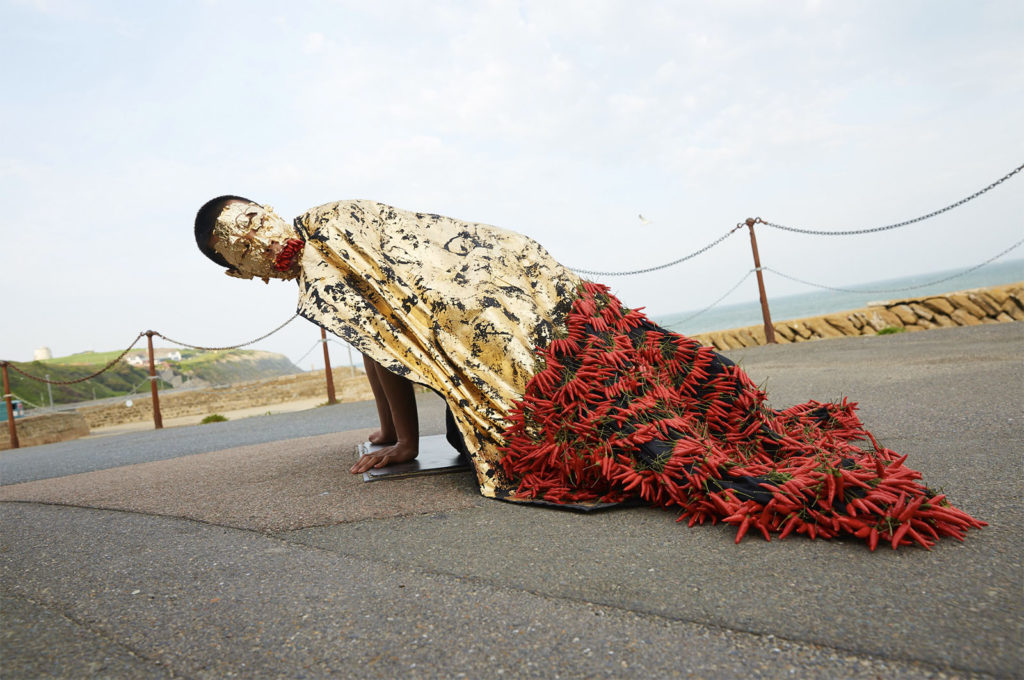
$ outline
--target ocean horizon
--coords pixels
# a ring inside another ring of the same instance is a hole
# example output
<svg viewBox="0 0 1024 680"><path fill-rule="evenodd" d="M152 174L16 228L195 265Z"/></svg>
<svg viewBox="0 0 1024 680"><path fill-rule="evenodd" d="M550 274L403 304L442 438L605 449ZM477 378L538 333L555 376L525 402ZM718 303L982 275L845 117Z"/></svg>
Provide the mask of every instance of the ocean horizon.
<svg viewBox="0 0 1024 680"><path fill-rule="evenodd" d="M810 292L774 297L770 296L772 273L766 273L766 287L769 292L768 300L771 317L774 322L814 316L866 307L868 303L942 294L967 289L1009 284L1024 280L1024 258L1005 262L996 262L952 279L928 285L922 284L952 276L964 270L960 269L931 272L912 276L881 280L848 286L850 292L817 289ZM700 308L652 317L655 322L668 329L690 335L755 325L763 322L760 301L754 300L732 304L720 304L701 313ZM744 286L757 287L753 276L744 282ZM902 289L916 286L922 287L896 292L876 292L882 290Z"/></svg>

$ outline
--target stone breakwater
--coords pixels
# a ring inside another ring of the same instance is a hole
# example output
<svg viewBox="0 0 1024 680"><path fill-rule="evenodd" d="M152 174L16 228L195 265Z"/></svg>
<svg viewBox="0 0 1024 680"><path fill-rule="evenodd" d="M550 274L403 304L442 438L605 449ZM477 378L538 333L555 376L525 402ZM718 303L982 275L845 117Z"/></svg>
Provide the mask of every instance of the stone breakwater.
<svg viewBox="0 0 1024 680"><path fill-rule="evenodd" d="M187 416L206 415L259 406L279 404L322 397L323 403L327 401L325 374L321 371L288 375L269 379L236 383L223 386L174 392L160 393L159 398L161 414L164 419ZM128 408L123 400L116 403L78 408L77 412L83 416L90 428L95 428L134 422L150 421L152 417L152 399L148 396L132 396L132 407ZM341 402L368 400L373 398L368 382L362 372L351 375L351 368L333 369L336 397Z"/></svg>
<svg viewBox="0 0 1024 680"><path fill-rule="evenodd" d="M938 328L1018 321L1024 320L1024 281L1012 284L882 302L864 308L787 321L773 321L777 343L787 343L852 336L875 335L886 329L894 329L886 332L917 331ZM766 344L764 325L759 324L741 328L697 334L692 337L705 345L721 350L735 349Z"/></svg>

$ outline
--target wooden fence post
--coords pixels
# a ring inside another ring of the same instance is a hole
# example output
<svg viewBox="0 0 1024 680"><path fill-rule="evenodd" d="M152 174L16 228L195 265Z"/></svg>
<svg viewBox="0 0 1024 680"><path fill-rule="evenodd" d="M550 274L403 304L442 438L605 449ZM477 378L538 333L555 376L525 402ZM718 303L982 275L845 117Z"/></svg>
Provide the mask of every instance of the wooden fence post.
<svg viewBox="0 0 1024 680"><path fill-rule="evenodd" d="M323 349L328 399L327 403L332 405L337 403L334 384L327 343L326 331L321 326L321 337Z"/></svg>
<svg viewBox="0 0 1024 680"><path fill-rule="evenodd" d="M14 419L14 412L12 400L13 396L10 392L10 388L8 372L8 362L4 361L0 363L2 370L2 376L3 396L6 403L6 409L11 446L12 450L20 447L16 426Z"/></svg>
<svg viewBox="0 0 1024 680"><path fill-rule="evenodd" d="M765 333L767 343L772 344L776 343L774 328L772 324L764 284L762 272L754 229L754 225L759 218L747 218L745 223L749 230L756 275L757 279Z"/></svg>

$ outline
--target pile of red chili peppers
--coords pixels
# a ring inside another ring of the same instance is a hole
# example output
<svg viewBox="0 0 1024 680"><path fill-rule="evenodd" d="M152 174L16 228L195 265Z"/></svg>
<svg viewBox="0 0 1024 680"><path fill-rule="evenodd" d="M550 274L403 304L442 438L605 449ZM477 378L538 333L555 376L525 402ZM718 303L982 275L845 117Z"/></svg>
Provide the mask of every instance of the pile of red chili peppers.
<svg viewBox="0 0 1024 680"><path fill-rule="evenodd" d="M738 367L695 341L652 325L639 310L628 310L600 284L584 283L566 323L567 333L537 352L538 368L512 416L501 463L507 476L518 481L517 496L557 503L618 503L631 500L681 509L680 519L692 524L720 521L737 526L736 543L750 530L782 538L792 533L824 538L852 535L865 540L873 551L881 540L895 547L916 543L928 549L943 535L963 540L967 529L986 526L920 483L921 474L903 465L905 458L879 445L854 414L856 404L810 402L777 412L766 405L765 396ZM871 442L864 450L857 443Z"/></svg>

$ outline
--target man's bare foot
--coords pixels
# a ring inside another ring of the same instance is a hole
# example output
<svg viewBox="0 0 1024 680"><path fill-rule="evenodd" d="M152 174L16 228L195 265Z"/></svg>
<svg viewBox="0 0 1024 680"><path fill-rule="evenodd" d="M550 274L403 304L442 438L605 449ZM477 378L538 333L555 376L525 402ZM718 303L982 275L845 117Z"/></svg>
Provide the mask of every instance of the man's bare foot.
<svg viewBox="0 0 1024 680"><path fill-rule="evenodd" d="M393 446L366 454L360 457L350 470L351 474L359 474L371 469L384 467L413 460L418 456L418 441L412 443L400 441Z"/></svg>
<svg viewBox="0 0 1024 680"><path fill-rule="evenodd" d="M372 445L392 445L397 443L397 437L393 432L389 433L386 433L382 430L377 430L369 435L368 439Z"/></svg>

